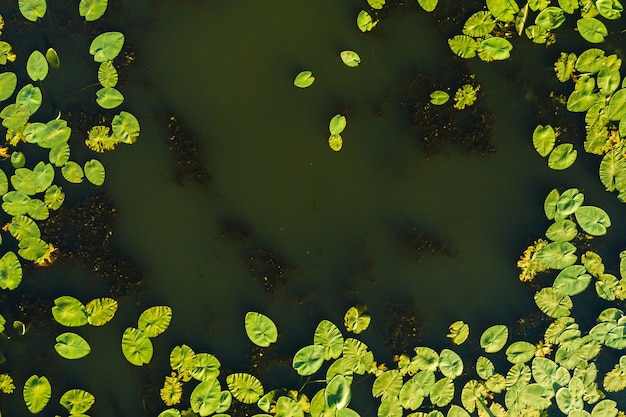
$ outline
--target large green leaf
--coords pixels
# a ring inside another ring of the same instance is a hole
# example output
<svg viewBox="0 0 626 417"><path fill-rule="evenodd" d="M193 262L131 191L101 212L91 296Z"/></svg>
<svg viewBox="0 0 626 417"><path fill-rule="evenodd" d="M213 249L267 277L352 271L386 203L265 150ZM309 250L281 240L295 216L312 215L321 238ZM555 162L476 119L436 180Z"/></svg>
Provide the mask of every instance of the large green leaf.
<svg viewBox="0 0 626 417"><path fill-rule="evenodd" d="M614 191L616 188L619 189L621 184L626 184L626 161L619 152L612 150L605 154L600 164L599 171L599 176L602 183L605 187L607 191Z"/></svg>
<svg viewBox="0 0 626 417"><path fill-rule="evenodd" d="M377 417L402 417L403 413L403 409L397 396L390 396L381 401L377 411Z"/></svg>
<svg viewBox="0 0 626 417"><path fill-rule="evenodd" d="M553 284L553 288L558 288L568 295L575 295L584 291L588 286L591 281L591 275L587 274L586 268L581 265L572 265L560 271Z"/></svg>
<svg viewBox="0 0 626 417"><path fill-rule="evenodd" d="M3 101L9 98L14 92L17 85L17 78L16 74L12 72L7 71L0 73L0 101Z"/></svg>
<svg viewBox="0 0 626 417"><path fill-rule="evenodd" d="M418 0L419 5L425 10L425 11L430 12L434 11L437 5L439 0Z"/></svg>
<svg viewBox="0 0 626 417"><path fill-rule="evenodd" d="M48 63L44 55L40 51L36 50L32 52L27 61L26 69L29 76L33 81L40 81L45 79L48 73Z"/></svg>
<svg viewBox="0 0 626 417"><path fill-rule="evenodd" d="M562 219L552 224L547 230L546 233L546 237L551 240L557 242L567 241L571 241L578 234L578 230L575 222L568 219Z"/></svg>
<svg viewBox="0 0 626 417"><path fill-rule="evenodd" d="M371 369L374 362L374 357L372 352L368 350L367 344L353 338L349 338L344 341L343 354L343 358L346 362L344 366L353 372L359 374L363 374Z"/></svg>
<svg viewBox="0 0 626 417"><path fill-rule="evenodd" d="M34 414L41 412L47 404L51 396L51 384L45 376L39 377L36 375L32 375L25 383L23 390L23 397L26 405L29 411Z"/></svg>
<svg viewBox="0 0 626 417"><path fill-rule="evenodd" d="M623 119L626 117L626 88L622 88L615 93L611 98L608 109L608 118L615 121Z"/></svg>
<svg viewBox="0 0 626 417"><path fill-rule="evenodd" d="M570 143L562 143L553 149L548 158L548 165L551 169L558 170L562 170L570 167L575 161L577 157L577 152Z"/></svg>
<svg viewBox="0 0 626 417"><path fill-rule="evenodd" d="M298 73L294 80L294 85L300 88L304 88L308 87L313 84L314 80L315 82L315 77L313 76L311 71L306 70L299 73ZM371 21L371 16L370 19Z"/></svg>
<svg viewBox="0 0 626 417"><path fill-rule="evenodd" d="M367 313L365 307L357 307L353 306L348 310L344 316L344 324L347 330L356 334L358 334L367 329L369 325L371 320L371 316ZM337 129L344 130L340 121ZM331 132L333 129L333 124L331 120ZM344 124L345 127L345 121Z"/></svg>
<svg viewBox="0 0 626 417"><path fill-rule="evenodd" d="M614 417L618 415L617 403L613 400L609 399L605 399L595 404L591 412L591 417Z"/></svg>
<svg viewBox="0 0 626 417"><path fill-rule="evenodd" d="M344 408L349 404L351 397L350 381L349 381L342 375L335 375L328 383L324 392L324 397L325 403L328 408L340 410ZM400 376L400 384L402 384L402 379Z"/></svg>
<svg viewBox="0 0 626 417"><path fill-rule="evenodd" d="M403 380L402 376L398 370L389 370L379 375L374 381L372 388L372 394L375 398L380 397L384 399L390 396L398 396L403 384Z"/></svg>
<svg viewBox="0 0 626 417"><path fill-rule="evenodd" d="M227 376L226 380L229 390L236 399L246 404L252 404L258 401L264 393L264 389L262 383L255 377L247 373L235 373Z"/></svg>
<svg viewBox="0 0 626 417"><path fill-rule="evenodd" d="M504 325L493 325L484 331L481 336L480 341L480 346L488 353L494 353L500 351L505 345L507 341L509 332L508 331L508 327Z"/></svg>
<svg viewBox="0 0 626 417"><path fill-rule="evenodd" d="M463 373L463 362L461 358L458 354L453 351L449 349L443 349L440 354L439 363L439 368L443 375L451 379L455 378Z"/></svg>
<svg viewBox="0 0 626 417"><path fill-rule="evenodd" d="M298 402L297 402L291 398L284 396L280 396L276 402L275 411L275 417L304 417L304 413Z"/></svg>
<svg viewBox="0 0 626 417"><path fill-rule="evenodd" d="M79 14L84 17L86 21L93 21L98 19L106 12L108 0L81 0L79 4Z"/></svg>
<svg viewBox="0 0 626 417"><path fill-rule="evenodd" d="M497 19L504 22L512 22L515 20L516 14L521 10L515 0L487 0L486 3L489 10L494 16Z"/></svg>
<svg viewBox="0 0 626 417"><path fill-rule="evenodd" d="M2 209L8 214L12 216L27 214L30 207L31 198L23 192L15 191L10 191L2 196L3 200Z"/></svg>
<svg viewBox="0 0 626 417"><path fill-rule="evenodd" d="M89 392L79 389L72 389L65 392L60 398L59 403L72 415L82 415L90 409L95 402L95 397Z"/></svg>
<svg viewBox="0 0 626 417"><path fill-rule="evenodd" d="M422 405L425 395L427 395L422 388L422 385L414 378L410 378L402 387L399 395L399 399L402 405L405 409L412 410L416 410ZM433 375L432 381L434 386L434 374L430 373Z"/></svg>
<svg viewBox="0 0 626 417"><path fill-rule="evenodd" d="M40 161L32 170L25 168L19 168L15 170L15 174L11 178L11 182L15 189L28 195L32 195L38 193L43 192L52 184L54 177L54 169L51 164L48 164Z"/></svg>
<svg viewBox="0 0 626 417"><path fill-rule="evenodd" d="M275 324L269 317L257 312L248 312L245 317L245 329L247 335L252 342L258 346L265 347L269 346L272 343L276 342L278 336L278 332Z"/></svg>
<svg viewBox="0 0 626 417"><path fill-rule="evenodd" d="M542 10L538 15L535 20L535 24L548 30L555 29L562 25L564 23L565 19L564 11L558 7L551 6Z"/></svg>
<svg viewBox="0 0 626 417"><path fill-rule="evenodd" d="M547 315L554 318L568 316L573 305L571 299L567 293L559 288L549 287L545 287L536 293L534 297L537 306Z"/></svg>
<svg viewBox="0 0 626 417"><path fill-rule="evenodd" d="M575 263L578 257L575 255L576 247L568 242L552 242L540 249L536 256L536 259L548 268L555 269L562 269Z"/></svg>
<svg viewBox="0 0 626 417"><path fill-rule="evenodd" d="M140 314L138 321L138 329L143 332L144 335L148 337L154 337L164 332L169 326L172 316L172 309L168 306L152 306Z"/></svg>
<svg viewBox="0 0 626 417"><path fill-rule="evenodd" d="M430 393L430 398L432 403L438 407L442 407L450 403L454 396L454 386L453 382L450 378L444 377L437 381L433 386Z"/></svg>
<svg viewBox="0 0 626 417"><path fill-rule="evenodd" d="M620 85L621 77L618 69L613 68L609 67L603 67L599 72L597 76L597 85L603 95L607 96L615 92Z"/></svg>
<svg viewBox="0 0 626 417"><path fill-rule="evenodd" d="M136 141L140 131L140 126L137 119L133 114L123 111L122 110L119 115L114 116L111 126L114 134L122 143L132 144Z"/></svg>
<svg viewBox="0 0 626 417"><path fill-rule="evenodd" d="M493 36L495 37L486 38L480 43L479 56L481 59L488 62L496 60L504 60L510 58L510 52L513 47L511 43L506 39L501 37Z"/></svg>
<svg viewBox="0 0 626 417"><path fill-rule="evenodd" d="M432 349L428 347L416 347L414 350L416 354L412 361L414 361L419 370L424 370L433 372L438 369L439 357L438 353Z"/></svg>
<svg viewBox="0 0 626 417"><path fill-rule="evenodd" d="M465 342L469 335L469 325L461 320L453 322L449 327L449 334L446 336L451 339L454 344L459 345Z"/></svg>
<svg viewBox="0 0 626 417"><path fill-rule="evenodd" d="M126 359L133 365L140 366L149 363L153 355L153 345L149 338L138 329L128 327L123 334L121 344L122 351Z"/></svg>
<svg viewBox="0 0 626 417"><path fill-rule="evenodd" d="M606 234L606 230L611 224L610 218L606 212L599 207L591 206L581 206L575 213L576 219L578 223L584 231L593 236L600 236Z"/></svg>
<svg viewBox="0 0 626 417"><path fill-rule="evenodd" d="M486 380L495 374L495 367L493 363L487 357L481 356L477 359L475 368L478 375L482 379Z"/></svg>
<svg viewBox="0 0 626 417"><path fill-rule="evenodd" d="M370 31L377 25L378 21L373 20L372 16L365 10L361 10L357 16L357 26L361 32L365 32ZM309 84L308 79L305 84Z"/></svg>
<svg viewBox="0 0 626 417"><path fill-rule="evenodd" d="M111 61L105 61L100 64L98 71L98 80L103 87L116 87L119 77L116 69Z"/></svg>
<svg viewBox="0 0 626 417"><path fill-rule="evenodd" d="M19 9L22 15L28 20L34 22L39 18L41 18L45 15L47 6L46 0L18 0Z"/></svg>
<svg viewBox="0 0 626 417"><path fill-rule="evenodd" d="M538 153L543 157L546 157L553 149L555 144L556 136L555 132L551 125L538 125L535 129L533 133L533 144Z"/></svg>
<svg viewBox="0 0 626 417"><path fill-rule="evenodd" d="M468 36L479 37L483 37L491 33L491 31L496 27L496 22L491 14L487 11L481 10L471 15L466 21L463 27L463 34Z"/></svg>
<svg viewBox="0 0 626 417"><path fill-rule="evenodd" d="M96 92L96 101L102 108L107 109L112 109L122 104L124 100L124 97L121 92L116 89L112 87L103 87Z"/></svg>
<svg viewBox="0 0 626 417"><path fill-rule="evenodd" d="M119 32L107 32L99 35L93 40L90 46L89 53L94 56L94 61L97 62L111 61L119 54L124 44L125 36Z"/></svg>
<svg viewBox="0 0 626 417"><path fill-rule="evenodd" d="M577 21L577 28L582 37L586 40L591 43L601 43L608 34L608 30L604 24L599 20L592 17L582 18Z"/></svg>
<svg viewBox="0 0 626 417"><path fill-rule="evenodd" d="M570 112L584 112L590 109L594 104L598 103L601 98L598 94L585 91L573 91L568 98L566 106Z"/></svg>
<svg viewBox="0 0 626 417"><path fill-rule="evenodd" d="M92 300L86 304L86 310L88 317L88 323L93 326L101 326L109 322L114 316L118 308L118 304L116 300L107 297L103 298L97 298Z"/></svg>
<svg viewBox="0 0 626 417"><path fill-rule="evenodd" d="M85 339L75 333L67 332L56 337L56 343L54 347L61 357L68 359L78 359L85 356L91 352L91 347Z"/></svg>
<svg viewBox="0 0 626 417"><path fill-rule="evenodd" d="M325 360L335 359L342 355L344 339L338 327L333 323L327 320L322 320L315 329L313 344L324 346L325 350Z"/></svg>
<svg viewBox="0 0 626 417"><path fill-rule="evenodd" d="M535 346L528 342L524 341L518 341L511 344L506 350L506 355L508 361L514 364L523 364L533 358L536 350ZM508 382L506 386L509 386ZM508 380L508 374L507 377Z"/></svg>
<svg viewBox="0 0 626 417"><path fill-rule="evenodd" d="M42 96L41 89L32 85L33 84L27 84L19 90L16 96L16 103L26 106L31 114L33 114L40 108L42 101Z"/></svg>
<svg viewBox="0 0 626 417"><path fill-rule="evenodd" d="M528 408L539 410L545 410L552 405L552 399L554 395L552 388L548 388L536 383L531 383L531 384L524 386L519 393L519 401Z"/></svg>
<svg viewBox="0 0 626 417"><path fill-rule="evenodd" d="M611 20L615 20L620 18L623 7L621 3L617 0L596 0L595 5L600 15L607 19Z"/></svg>
<svg viewBox="0 0 626 417"><path fill-rule="evenodd" d="M18 287L22 280L22 267L16 254L11 251L7 251L0 259L0 288L12 290Z"/></svg>
<svg viewBox="0 0 626 417"><path fill-rule="evenodd" d="M195 355L195 365L191 372L191 376L195 379L199 381L203 381L212 378L216 378L219 376L221 363L219 361L214 355L207 353L199 353Z"/></svg>
<svg viewBox="0 0 626 417"><path fill-rule="evenodd" d="M62 325L69 327L76 327L86 325L88 322L88 316L86 308L79 300L71 296L61 296L54 300L55 305L52 309L52 314L55 320Z"/></svg>
<svg viewBox="0 0 626 417"><path fill-rule="evenodd" d="M345 50L340 53L340 57L343 62L346 66L352 67L356 67L361 63L361 59L359 55L355 52L350 50Z"/></svg>
<svg viewBox="0 0 626 417"><path fill-rule="evenodd" d="M69 161L62 167L61 171L64 178L68 181L72 183L80 183L83 181L84 175L83 171L80 165L73 161Z"/></svg>
<svg viewBox="0 0 626 417"><path fill-rule="evenodd" d="M467 35L457 35L447 41L450 47L450 48L454 53L463 58L471 58L475 57L479 46L475 39Z"/></svg>
<svg viewBox="0 0 626 417"><path fill-rule="evenodd" d="M294 369L299 375L306 376L314 374L323 365L325 354L325 350L324 346L318 345L308 345L298 350L293 358L292 365Z"/></svg>
<svg viewBox="0 0 626 417"><path fill-rule="evenodd" d="M347 123L346 118L346 117L340 114L336 114L338 115L333 116L329 123L329 130L331 135L338 135L342 133L345 128ZM355 306L353 308L356 310Z"/></svg>
<svg viewBox="0 0 626 417"><path fill-rule="evenodd" d="M207 416L215 412L220 404L221 392L220 382L216 379L209 379L204 381L203 381L196 386L192 392L190 398L190 403L193 411L197 413L202 417Z"/></svg>

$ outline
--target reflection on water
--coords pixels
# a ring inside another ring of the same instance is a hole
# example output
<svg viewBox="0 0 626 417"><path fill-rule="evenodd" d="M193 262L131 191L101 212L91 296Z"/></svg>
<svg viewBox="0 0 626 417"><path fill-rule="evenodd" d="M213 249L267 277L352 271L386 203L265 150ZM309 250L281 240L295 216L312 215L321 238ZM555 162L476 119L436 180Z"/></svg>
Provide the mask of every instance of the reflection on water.
<svg viewBox="0 0 626 417"><path fill-rule="evenodd" d="M494 323L511 323L534 309L531 292L517 281L516 260L526 246L546 230L541 205L548 191L557 186L581 186L608 211L614 202L599 193L594 171L580 163L564 174L550 172L529 144L535 117L524 97L524 85L510 81L524 58L515 57L512 64L472 65L496 115L494 156L467 155L453 148L425 160L395 95L417 70L434 78L452 59L445 40L425 13L398 14L380 23L376 33L361 35L354 22L362 1L297 2L281 0L268 4L252 0L197 2L162 1L151 7L147 1L130 4L126 34L137 54L128 85L122 86L128 103L143 125L139 142L102 158L108 170L106 188L120 212L116 243L148 273L144 290L136 301L125 300L115 320L104 328L86 330L93 347L89 368L73 363L60 371L73 385L95 392L97 416L142 415L141 391L150 380L150 401L158 400L158 391L168 368L168 355L173 346L183 343L218 356L224 365L233 370L246 370L250 346L242 329L245 311L260 310L274 319L289 351L311 338L316 322L325 317L339 324L346 309L354 303L367 304L373 316L371 346L383 356L385 329L381 329L391 303L416 304L426 343L441 343L451 322L463 318L478 332ZM201 139L212 180L208 187L178 185L174 179L166 136L155 117L170 108ZM174 319L169 330L155 341L155 366L136 369L124 361L118 348L122 333L145 307L166 303L174 309ZM263 255L289 267L286 284L270 295L254 276L255 264L241 257ZM417 260L402 238L414 225L451 248L452 256L425 256ZM327 145L328 122L336 112L347 116L343 150L335 154ZM301 91L292 85L294 75L307 68L318 78L310 88ZM359 68L347 68L339 59L340 50L356 50L363 60ZM225 226L236 223L247 236L242 242L224 235Z"/></svg>

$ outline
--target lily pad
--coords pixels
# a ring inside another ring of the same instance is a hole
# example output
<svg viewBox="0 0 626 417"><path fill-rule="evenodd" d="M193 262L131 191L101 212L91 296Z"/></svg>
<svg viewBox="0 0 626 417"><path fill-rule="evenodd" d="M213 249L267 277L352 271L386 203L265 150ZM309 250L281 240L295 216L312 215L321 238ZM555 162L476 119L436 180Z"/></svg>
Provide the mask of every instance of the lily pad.
<svg viewBox="0 0 626 417"><path fill-rule="evenodd" d="M573 305L571 299L567 293L559 288L550 287L546 287L537 292L534 297L537 306L547 315L554 318L568 316Z"/></svg>
<svg viewBox="0 0 626 417"><path fill-rule="evenodd" d="M45 79L48 73L48 63L44 55L40 51L36 50L32 52L27 61L26 69L29 76L33 81L40 81Z"/></svg>
<svg viewBox="0 0 626 417"><path fill-rule="evenodd" d="M153 306L142 312L138 319L138 328L146 337L154 337L159 335L165 331L168 328L172 318L172 309L168 306Z"/></svg>
<svg viewBox="0 0 626 417"><path fill-rule="evenodd" d="M374 21L371 15L365 10L361 10L357 16L357 26L361 32L365 32L370 31L375 27L378 21Z"/></svg>
<svg viewBox="0 0 626 417"><path fill-rule="evenodd" d="M61 296L54 300L55 305L52 309L52 314L55 320L62 325L68 327L77 327L85 325L88 323L88 317L86 307L77 299L71 296Z"/></svg>
<svg viewBox="0 0 626 417"><path fill-rule="evenodd" d="M25 383L23 390L23 396L27 407L30 412L34 414L41 412L48 403L51 396L51 384L45 376L39 377L36 375L32 375Z"/></svg>
<svg viewBox="0 0 626 417"><path fill-rule="evenodd" d="M245 317L245 329L248 336L251 341L258 346L263 347L267 347L272 343L276 342L278 336L278 332L275 324L269 317L257 312L248 312Z"/></svg>
<svg viewBox="0 0 626 417"><path fill-rule="evenodd" d="M581 206L575 213L576 219L578 223L585 232L593 236L600 236L606 234L606 230L611 224L610 218L606 212L599 207L589 206Z"/></svg>
<svg viewBox="0 0 626 417"><path fill-rule="evenodd" d="M591 43L599 43L603 42L605 37L608 36L608 30L605 25L601 21L597 19L592 17L582 18L577 21L577 28L582 37L586 40Z"/></svg>
<svg viewBox="0 0 626 417"><path fill-rule="evenodd" d="M440 354L439 361L439 368L443 375L448 378L453 379L459 376L463 373L463 362L461 358L458 354L453 351L449 349L443 349Z"/></svg>
<svg viewBox="0 0 626 417"><path fill-rule="evenodd" d="M73 161L69 161L62 167L61 171L64 178L68 181L72 183L80 183L83 181L84 175L83 171L80 165Z"/></svg>
<svg viewBox="0 0 626 417"><path fill-rule="evenodd" d="M449 47L455 54L463 58L471 58L475 57L479 46L478 42L473 38L469 36L465 35L457 35L452 38L448 40Z"/></svg>
<svg viewBox="0 0 626 417"><path fill-rule="evenodd" d="M149 338L141 331L137 329L129 327L124 332L122 336L121 348L125 358L133 365L140 366L149 363L153 355L153 345Z"/></svg>
<svg viewBox="0 0 626 417"><path fill-rule="evenodd" d="M518 341L511 344L506 350L506 355L508 361L514 364L523 364L533 358L536 350L535 346L528 342L524 341Z"/></svg>
<svg viewBox="0 0 626 417"><path fill-rule="evenodd" d="M356 67L361 63L361 59L359 55L355 52L350 50L345 50L340 53L340 55L341 59L346 66L352 67Z"/></svg>
<svg viewBox="0 0 626 417"><path fill-rule="evenodd" d="M116 86L119 78L118 73L116 69L111 61L105 61L100 64L98 71L98 80L103 87L109 87L111 88Z"/></svg>
<svg viewBox="0 0 626 417"><path fill-rule="evenodd" d="M546 237L551 240L557 242L571 241L578 234L578 230L575 222L568 219L562 219L552 224L547 230L546 233Z"/></svg>
<svg viewBox="0 0 626 417"><path fill-rule="evenodd" d="M328 383L324 392L324 398L326 406L331 409L342 410L350 403L351 395L350 382L342 375L335 375ZM400 379L400 385L402 382L400 377Z"/></svg>
<svg viewBox="0 0 626 417"><path fill-rule="evenodd" d="M18 0L19 9L22 15L28 20L34 22L41 18L45 15L47 7L46 0Z"/></svg>
<svg viewBox="0 0 626 417"><path fill-rule="evenodd" d="M329 130L331 135L340 135L344 130L346 126L347 122L346 117L340 114L336 114L331 120L329 124Z"/></svg>
<svg viewBox="0 0 626 417"><path fill-rule="evenodd" d="M343 141L341 135L330 135L328 139L328 142L331 149L337 152L341 150Z"/></svg>
<svg viewBox="0 0 626 417"><path fill-rule="evenodd" d="M97 62L111 61L119 54L124 44L125 36L119 32L106 32L97 36L92 42L89 49L89 53L94 56L94 61Z"/></svg>
<svg viewBox="0 0 626 417"><path fill-rule="evenodd" d="M7 71L0 73L0 101L3 101L7 99L12 95L16 88L17 84L17 77L15 73Z"/></svg>
<svg viewBox="0 0 626 417"><path fill-rule="evenodd" d="M125 111L121 111L120 114L115 116L111 124L112 129L114 134L121 142L129 144L135 143L140 132L140 126L138 121L134 115Z"/></svg>
<svg viewBox="0 0 626 417"><path fill-rule="evenodd" d="M533 133L533 144L538 153L543 157L546 157L553 149L555 144L556 136L554 129L549 125L544 126L539 124L535 129Z"/></svg>
<svg viewBox="0 0 626 417"><path fill-rule="evenodd" d="M87 319L89 324L93 326L101 326L109 322L114 316L118 308L118 304L117 301L111 298L106 297L104 298L95 298L85 305L88 317Z"/></svg>
<svg viewBox="0 0 626 417"><path fill-rule="evenodd" d="M570 167L575 161L577 157L577 152L574 148L572 144L568 143L562 143L554 148L550 153L548 160L548 165L551 169L558 170L563 170Z"/></svg>
<svg viewBox="0 0 626 417"><path fill-rule="evenodd" d="M536 259L548 268L555 269L562 269L575 263L577 259L575 246L568 242L552 242L540 249L536 256Z"/></svg>
<svg viewBox="0 0 626 417"><path fill-rule="evenodd" d="M383 373L376 377L372 386L372 395L376 398L381 397L384 399L390 396L398 396L403 384L403 378L399 370L390 370Z"/></svg>
<svg viewBox="0 0 626 417"><path fill-rule="evenodd" d="M93 21L98 19L103 16L107 8L108 0L81 0L79 4L79 15L85 18L86 21Z"/></svg>
<svg viewBox="0 0 626 417"><path fill-rule="evenodd" d="M427 12L431 12L434 11L437 5L439 0L418 0L419 5Z"/></svg>
<svg viewBox="0 0 626 417"><path fill-rule="evenodd" d="M190 396L190 403L193 411L203 417L211 414L215 412L220 404L221 392L220 382L216 379L208 379L210 380L203 381L195 387Z"/></svg>
<svg viewBox="0 0 626 417"><path fill-rule="evenodd" d="M0 288L12 290L18 287L22 280L22 267L16 254L11 251L7 251L0 259Z"/></svg>
<svg viewBox="0 0 626 417"><path fill-rule="evenodd" d="M430 393L430 397L431 401L435 406L442 407L450 403L454 396L454 386L453 382L450 378L444 377L437 381L433 386Z"/></svg>
<svg viewBox="0 0 626 417"><path fill-rule="evenodd" d="M124 96L116 89L112 87L104 87L96 92L96 101L102 108L107 109L112 109L122 104L124 100Z"/></svg>
<svg viewBox="0 0 626 417"><path fill-rule="evenodd" d="M303 88L309 87L315 81L315 77L313 76L311 71L306 70L299 73L297 75L294 80L294 84L296 87Z"/></svg>
<svg viewBox="0 0 626 417"><path fill-rule="evenodd" d="M431 93L430 96L431 97L430 102L435 105L440 105L444 104L449 101L450 96L447 92L440 90L436 90Z"/></svg>
<svg viewBox="0 0 626 417"><path fill-rule="evenodd" d="M308 376L313 374L318 371L324 362L325 352L325 348L320 345L308 345L297 351L293 358L292 364L293 368L299 375Z"/></svg>
<svg viewBox="0 0 626 417"><path fill-rule="evenodd" d="M591 281L592 277L586 273L587 271L585 267L581 265L571 265L560 272L553 283L553 287L561 289L566 294L571 296L581 293L587 288Z"/></svg>
<svg viewBox="0 0 626 417"><path fill-rule="evenodd" d="M344 324L347 330L356 334L358 334L367 329L369 325L371 320L371 316L366 312L365 308L361 307L361 308L352 306L346 313L344 317Z"/></svg>
<svg viewBox="0 0 626 417"><path fill-rule="evenodd" d="M252 404L257 402L264 395L264 389L262 383L255 377L246 373L236 373L227 376L226 380L229 390L236 399L246 404Z"/></svg>
<svg viewBox="0 0 626 417"><path fill-rule="evenodd" d="M90 409L95 402L95 397L89 392L79 389L72 389L65 392L60 398L59 403L65 408L66 408L70 415L82 415Z"/></svg>
<svg viewBox="0 0 626 417"><path fill-rule="evenodd" d="M333 323L327 320L322 320L316 328L314 335L314 344L317 345L323 346L325 350L324 358L327 360L339 358L342 355L344 339L338 327Z"/></svg>
<svg viewBox="0 0 626 417"><path fill-rule="evenodd" d="M85 339L75 333L67 332L56 337L56 343L54 347L58 354L65 359L78 359L88 355L91 351L91 347Z"/></svg>
<svg viewBox="0 0 626 417"><path fill-rule="evenodd" d="M466 341L469 335L469 325L464 322L460 320L453 323L449 326L449 334L446 336L451 339L454 344L459 345Z"/></svg>
<svg viewBox="0 0 626 417"><path fill-rule="evenodd" d="M508 331L508 327L504 325L493 325L484 331L481 336L480 341L480 346L484 349L486 353L494 353L500 351L505 345L507 341L509 332Z"/></svg>

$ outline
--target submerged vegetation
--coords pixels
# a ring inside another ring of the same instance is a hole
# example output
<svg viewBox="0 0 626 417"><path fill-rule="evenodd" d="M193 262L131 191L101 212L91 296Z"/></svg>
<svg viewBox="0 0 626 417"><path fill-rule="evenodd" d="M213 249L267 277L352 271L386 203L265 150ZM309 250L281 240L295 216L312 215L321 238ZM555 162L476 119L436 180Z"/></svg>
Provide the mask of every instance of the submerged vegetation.
<svg viewBox="0 0 626 417"><path fill-rule="evenodd" d="M381 358L364 342L375 320L364 305L351 306L343 315L343 328L327 319L318 320L310 338L289 351L288 366L298 383L283 383L280 378L264 379L256 372L281 342L281 320L256 311L247 311L238 331L244 332L256 350L251 370L223 370L218 355L196 351L182 341L169 350L169 365L156 398L143 399L145 410L159 416L355 417L371 413L373 403L378 417L536 417L561 414L573 417L624 417L626 378L626 320L626 251L602 256L615 258L605 265L596 242L611 231L612 220L604 209L588 204L578 188L554 189L546 196L543 207L548 222L544 237L535 238L519 258L520 280L529 283L541 319L531 322L529 331L517 332L501 322L475 326L461 319L454 321L437 349L421 343L422 318L414 301L389 305L391 320L385 324L385 347L392 356ZM63 71L64 59L54 48L27 51L28 58L14 52L10 41L0 40L0 101L7 101L0 112L7 142L0 148L0 189L3 223L0 286L4 291L0 332L12 344L12 335L25 336L30 325L24 319L67 327L43 348L57 353L53 360L85 361L93 350L84 327L106 325L117 314L118 300L141 284L142 273L114 249L111 242L116 211L101 194L73 204L64 200L85 180L95 187L105 184L105 165L94 156L137 141L140 123L132 113L116 109L127 102L118 87L118 59L126 44L124 33L113 30L89 35L92 40L86 55L99 65L93 75L100 87L92 98L103 115L76 115L59 108L43 87L50 72ZM487 0L483 10L472 11L447 45L455 56L445 75L416 74L398 96L428 157L448 142L482 155L496 152L491 140L494 114L487 109L484 89L462 60L477 57L485 63L510 59L519 36L550 48L557 44L571 14L576 16L575 30L583 41L598 45L613 35L610 22L620 19L623 8L619 0L531 0L520 7L515 0ZM599 177L607 191L617 191L619 200L626 201L626 80L620 75L621 52L592 48L577 52L562 52L553 67L558 81L575 83L564 105L571 112L585 113L585 152L600 156ZM54 402L70 415L83 416L94 405L98 396L82 388L62 389L52 376L16 372L20 365L0 355L0 391L5 395L22 395L24 407L32 414L49 411ZM105 279L109 293L84 303L70 293L48 300L10 297L35 266L46 267L56 261L77 260ZM276 250L260 242L250 228L224 221L220 237L237 248L251 275L271 295L287 283L295 270ZM134 370L148 367L155 356L168 357L153 340L167 330L175 313L168 304L146 308L120 335L119 350ZM182 184L190 179L205 187L210 181L199 140L181 121L181 116L169 112L160 116L178 167L175 179ZM565 170L577 161L579 143L568 142L563 129L548 122L535 127L528 140L551 169ZM455 255L455 249L412 226L402 239L418 261L425 256ZM364 36L382 26L387 8L404 8L405 1L367 0L371 11L361 10L356 17L357 28ZM46 0L16 0L28 30L46 32L40 21L48 17ZM107 12L108 0L80 0L77 11L87 27ZM334 152L342 149L347 117L338 113L330 119L328 144ZM338 55L347 67L368 66L355 51L345 50ZM308 89L315 81L312 70L298 72L293 86ZM416 0L422 13L435 12L438 0ZM38 315L43 304L46 317ZM13 330L4 326L12 319Z"/></svg>

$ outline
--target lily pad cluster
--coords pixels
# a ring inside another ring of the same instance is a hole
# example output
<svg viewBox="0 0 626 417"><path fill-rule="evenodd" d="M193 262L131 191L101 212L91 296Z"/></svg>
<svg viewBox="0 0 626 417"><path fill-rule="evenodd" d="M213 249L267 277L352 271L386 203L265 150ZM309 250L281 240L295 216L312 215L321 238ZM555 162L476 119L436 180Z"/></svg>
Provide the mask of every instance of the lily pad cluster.
<svg viewBox="0 0 626 417"><path fill-rule="evenodd" d="M122 336L121 345L122 352L127 361L136 366L141 366L150 362L153 355L153 346L150 339L159 335L165 331L169 326L172 318L172 309L168 306L153 306L143 311L138 319L137 328L131 327L126 328Z"/></svg>
<svg viewBox="0 0 626 417"><path fill-rule="evenodd" d="M538 125L533 132L533 144L538 153L543 157L548 157L548 165L551 169L558 170L563 170L569 168L575 161L577 157L577 152L574 148L573 144L569 143L561 143L555 147L556 139L558 136L558 129L554 129L551 125Z"/></svg>
<svg viewBox="0 0 626 417"><path fill-rule="evenodd" d="M41 412L47 405L52 395L52 387L48 379L44 376L32 375L25 383L23 389L23 397L28 410L33 414ZM62 394L59 400L59 404L65 408L69 414L79 416L88 411L95 402L95 396L89 392L81 389L71 389Z"/></svg>

